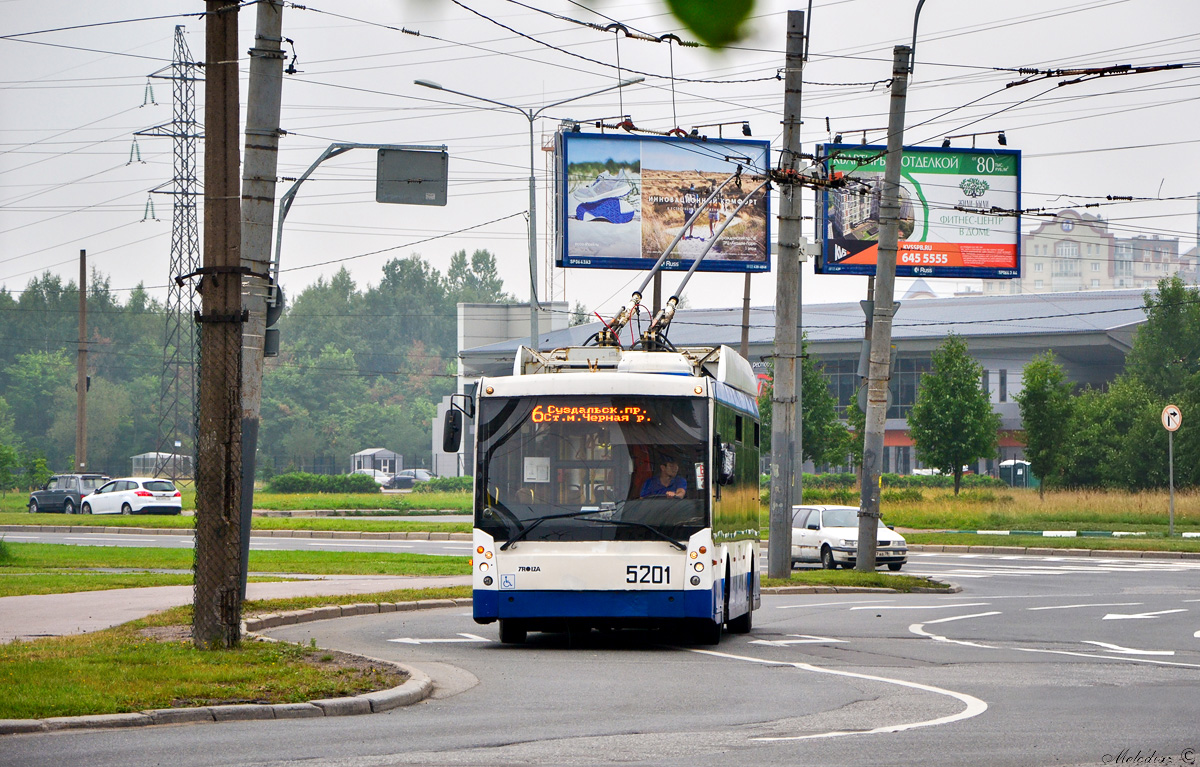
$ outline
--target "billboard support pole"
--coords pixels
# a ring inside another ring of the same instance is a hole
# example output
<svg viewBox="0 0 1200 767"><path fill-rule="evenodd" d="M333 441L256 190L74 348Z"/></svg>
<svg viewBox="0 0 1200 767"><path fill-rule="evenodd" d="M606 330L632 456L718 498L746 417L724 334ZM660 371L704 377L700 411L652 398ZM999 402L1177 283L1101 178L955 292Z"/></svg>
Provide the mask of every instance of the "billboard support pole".
<svg viewBox="0 0 1200 767"><path fill-rule="evenodd" d="M899 184L902 158L903 136L910 51L908 46L895 46L894 53L886 162L882 189L874 306L871 327L870 355L861 488L861 500L858 515L858 546L855 570L873 572L876 564L880 494L880 484L891 361L892 320L895 312L894 297L900 207Z"/></svg>
<svg viewBox="0 0 1200 767"><path fill-rule="evenodd" d="M768 578L789 578L791 573L791 521L793 500L799 501L801 497L795 475L796 460L802 452L797 437L798 405L795 394L798 378L797 352L800 270L799 251L801 204L801 187L797 184L782 184L780 190L778 269L776 288L776 319L772 397L772 432L768 559ZM800 138L801 116L801 95L805 33L803 11L788 11L785 62L784 139L780 170L795 172L802 149Z"/></svg>

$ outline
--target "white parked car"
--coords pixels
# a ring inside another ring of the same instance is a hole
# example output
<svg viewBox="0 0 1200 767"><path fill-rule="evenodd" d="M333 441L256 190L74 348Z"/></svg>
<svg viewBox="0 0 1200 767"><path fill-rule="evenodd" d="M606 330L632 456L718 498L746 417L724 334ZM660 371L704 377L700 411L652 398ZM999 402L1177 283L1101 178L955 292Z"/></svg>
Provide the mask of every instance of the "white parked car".
<svg viewBox="0 0 1200 767"><path fill-rule="evenodd" d="M848 506L802 505L793 507L791 560L793 566L802 562L818 562L826 569L834 569L839 566L850 568L856 565L858 542L858 508ZM907 543L901 535L879 521L876 555L876 565L886 564L890 571L899 571L907 560Z"/></svg>
<svg viewBox="0 0 1200 767"><path fill-rule="evenodd" d="M81 508L83 514L181 514L181 493L170 480L159 478L128 477L111 480L83 498Z"/></svg>
<svg viewBox="0 0 1200 767"><path fill-rule="evenodd" d="M364 469L353 470L350 474L362 474L372 477L378 485L382 487L387 486L393 476L382 471L373 469Z"/></svg>

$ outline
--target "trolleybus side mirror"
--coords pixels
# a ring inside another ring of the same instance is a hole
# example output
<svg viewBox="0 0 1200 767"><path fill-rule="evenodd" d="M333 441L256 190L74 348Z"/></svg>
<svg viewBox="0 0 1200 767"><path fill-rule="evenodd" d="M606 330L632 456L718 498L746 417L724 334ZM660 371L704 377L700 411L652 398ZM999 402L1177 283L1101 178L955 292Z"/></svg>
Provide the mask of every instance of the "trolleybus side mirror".
<svg viewBox="0 0 1200 767"><path fill-rule="evenodd" d="M463 412L457 409L451 408L445 411L443 431L443 452L452 453L459 452L463 428Z"/></svg>
<svg viewBox="0 0 1200 767"><path fill-rule="evenodd" d="M718 462L718 482L722 485L727 485L733 482L735 477L735 473L736 457L734 445L730 443L719 443Z"/></svg>

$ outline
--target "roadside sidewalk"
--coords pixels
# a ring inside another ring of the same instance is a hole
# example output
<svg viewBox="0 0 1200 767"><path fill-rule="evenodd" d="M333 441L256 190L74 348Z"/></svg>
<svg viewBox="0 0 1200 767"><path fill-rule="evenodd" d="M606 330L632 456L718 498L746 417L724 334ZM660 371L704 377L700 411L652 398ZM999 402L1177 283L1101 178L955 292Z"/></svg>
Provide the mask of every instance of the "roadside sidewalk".
<svg viewBox="0 0 1200 767"><path fill-rule="evenodd" d="M0 644L15 640L87 633L118 625L168 608L192 603L193 586L167 586L161 587L122 589L61 594L0 597ZM469 585L471 576L404 577L400 576L306 576L301 580L265 583L248 583L247 599L270 599L306 596L360 594L402 589L417 589Z"/></svg>

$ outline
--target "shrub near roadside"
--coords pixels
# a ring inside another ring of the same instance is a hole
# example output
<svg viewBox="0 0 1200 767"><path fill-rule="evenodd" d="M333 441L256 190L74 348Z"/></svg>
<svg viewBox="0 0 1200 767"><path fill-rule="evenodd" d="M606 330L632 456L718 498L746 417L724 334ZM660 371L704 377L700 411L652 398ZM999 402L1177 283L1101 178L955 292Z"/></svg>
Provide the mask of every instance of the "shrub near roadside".
<svg viewBox="0 0 1200 767"><path fill-rule="evenodd" d="M413 489L413 493L460 492L469 492L473 485L473 476L459 476L457 477L437 477L427 481L415 482Z"/></svg>
<svg viewBox="0 0 1200 767"><path fill-rule="evenodd" d="M322 475L299 472L276 475L265 485L268 492L285 494L308 493L368 493L379 494L380 487L372 477L362 474L336 475Z"/></svg>

